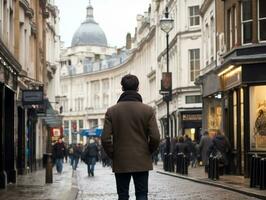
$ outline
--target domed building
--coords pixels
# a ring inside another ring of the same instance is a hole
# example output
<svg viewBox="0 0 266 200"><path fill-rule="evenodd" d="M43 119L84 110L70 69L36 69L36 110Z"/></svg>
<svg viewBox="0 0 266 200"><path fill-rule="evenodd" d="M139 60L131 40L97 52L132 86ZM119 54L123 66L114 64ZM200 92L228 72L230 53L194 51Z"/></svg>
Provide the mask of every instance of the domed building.
<svg viewBox="0 0 266 200"><path fill-rule="evenodd" d="M72 43L71 46L86 46L90 45L95 46L100 46L107 47L107 40L104 32L98 24L99 23L95 22L93 15L93 8L90 4L87 8L87 16L86 20L82 23L75 33L72 39Z"/></svg>
<svg viewBox="0 0 266 200"><path fill-rule="evenodd" d="M122 76L128 73L127 67L121 65L129 58L128 50L122 49L118 49L108 46L106 35L101 27L95 20L93 14L93 8L90 3L87 7L87 15L85 21L81 23L73 36L71 46L61 50L61 56L60 60L61 66L60 88L61 92L57 97L57 101L60 102L61 110L63 115L65 140L70 143L81 142L82 139L79 133L83 129L89 129L102 128L105 112L107 107L116 102L117 98L121 93L120 80ZM87 142L84 136L83 142Z"/></svg>

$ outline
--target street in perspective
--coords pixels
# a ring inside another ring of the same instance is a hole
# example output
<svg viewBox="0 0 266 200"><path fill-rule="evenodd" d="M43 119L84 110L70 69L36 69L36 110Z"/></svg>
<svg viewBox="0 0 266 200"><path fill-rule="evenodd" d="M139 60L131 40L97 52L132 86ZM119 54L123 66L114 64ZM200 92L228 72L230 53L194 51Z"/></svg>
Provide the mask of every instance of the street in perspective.
<svg viewBox="0 0 266 200"><path fill-rule="evenodd" d="M210 199L223 200L245 200L266 199L266 16L266 0L258 0L86 0L0 0L0 190L0 199L7 200L133 200L206 200Z"/></svg>

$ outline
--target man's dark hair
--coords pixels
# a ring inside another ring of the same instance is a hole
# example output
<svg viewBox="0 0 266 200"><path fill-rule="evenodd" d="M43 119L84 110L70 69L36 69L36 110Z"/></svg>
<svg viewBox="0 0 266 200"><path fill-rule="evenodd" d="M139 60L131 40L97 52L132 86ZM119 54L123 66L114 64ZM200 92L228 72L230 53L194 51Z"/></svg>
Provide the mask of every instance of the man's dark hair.
<svg viewBox="0 0 266 200"><path fill-rule="evenodd" d="M138 90L139 82L138 78L134 75L128 74L129 75L125 75L122 79L121 82L122 88L123 86L123 91L132 90L136 91Z"/></svg>

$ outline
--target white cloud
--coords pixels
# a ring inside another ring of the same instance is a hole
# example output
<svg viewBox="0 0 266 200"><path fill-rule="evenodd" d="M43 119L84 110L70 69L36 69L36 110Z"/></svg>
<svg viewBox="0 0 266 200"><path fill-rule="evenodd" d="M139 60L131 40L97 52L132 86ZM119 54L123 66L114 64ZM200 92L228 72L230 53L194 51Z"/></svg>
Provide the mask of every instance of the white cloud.
<svg viewBox="0 0 266 200"><path fill-rule="evenodd" d="M128 32L134 33L134 30L136 26L136 18L137 14L142 14L148 10L149 4L152 0L92 0L92 5L94 9L94 16L95 20L105 32L108 42L109 46L117 46L119 47L125 45L125 39ZM70 46L73 34L77 29L81 23L85 20L86 16L86 8L90 1L82 0L55 0L55 3L58 7L60 11L60 30L61 40L64 41L66 46Z"/></svg>

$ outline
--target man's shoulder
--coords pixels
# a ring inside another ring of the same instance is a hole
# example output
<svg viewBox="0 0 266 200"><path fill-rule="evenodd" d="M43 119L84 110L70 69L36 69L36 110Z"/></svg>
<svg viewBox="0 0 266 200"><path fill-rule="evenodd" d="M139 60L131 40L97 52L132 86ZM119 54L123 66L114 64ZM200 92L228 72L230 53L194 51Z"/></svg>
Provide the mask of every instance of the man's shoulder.
<svg viewBox="0 0 266 200"><path fill-rule="evenodd" d="M133 106L138 107L145 110L153 111L153 108L150 106L141 102L129 101L125 102L118 103L112 106L107 109L107 112L110 112L114 110L123 108L124 107L129 105Z"/></svg>

